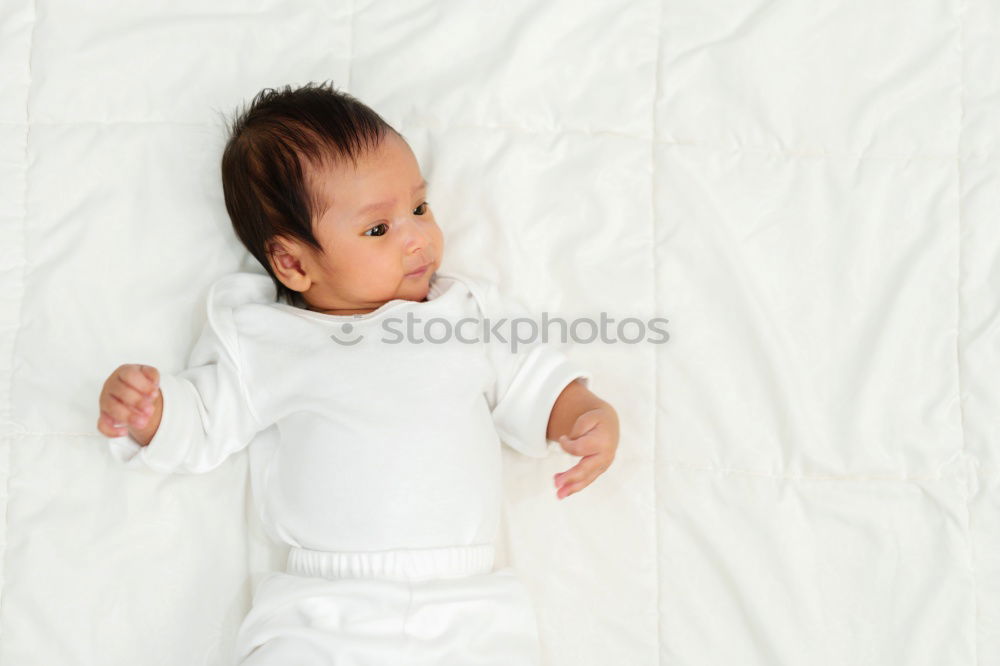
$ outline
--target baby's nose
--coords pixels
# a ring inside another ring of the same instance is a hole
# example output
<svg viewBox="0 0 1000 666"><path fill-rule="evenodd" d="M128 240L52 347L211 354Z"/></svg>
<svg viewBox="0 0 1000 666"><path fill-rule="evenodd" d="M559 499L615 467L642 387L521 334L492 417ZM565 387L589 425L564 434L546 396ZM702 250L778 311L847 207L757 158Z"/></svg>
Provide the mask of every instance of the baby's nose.
<svg viewBox="0 0 1000 666"><path fill-rule="evenodd" d="M430 235L415 225L410 228L407 238L406 246L410 252L422 249L430 244Z"/></svg>

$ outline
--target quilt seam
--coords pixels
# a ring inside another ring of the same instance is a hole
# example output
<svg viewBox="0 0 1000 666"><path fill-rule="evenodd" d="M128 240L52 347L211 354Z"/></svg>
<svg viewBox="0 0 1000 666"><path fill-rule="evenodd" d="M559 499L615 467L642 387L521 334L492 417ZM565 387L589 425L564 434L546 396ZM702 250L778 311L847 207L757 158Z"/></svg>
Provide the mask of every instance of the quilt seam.
<svg viewBox="0 0 1000 666"><path fill-rule="evenodd" d="M659 365L660 349L653 348L653 432L652 461L653 527L657 583L656 588L656 663L663 665L663 614L661 605L663 580L661 570L662 566L660 542L661 536L660 523L658 515L659 505L658 480L659 419L660 400L659 389L660 369ZM656 45L654 53L653 97L651 101L650 152L650 177L651 257L653 308L659 308L658 296L657 245L656 176L657 128L657 102L660 91L660 73L663 38L664 0L659 0L656 27Z"/></svg>
<svg viewBox="0 0 1000 666"><path fill-rule="evenodd" d="M24 117L25 137L23 162L24 168L24 181L22 197L22 211L19 246L22 258L18 293L20 297L16 313L17 326L11 341L10 366L12 371L16 352L16 348L23 318L25 275L27 271L26 243L27 229L28 182L30 134L31 130L30 101L32 86L32 55L35 29L37 25L37 1L31 3L32 15L32 23L28 39L27 60L28 85L25 95L25 113ZM4 519L0 541L0 604L0 664L5 663L3 647L6 643L3 639L4 617L4 608L6 599L7 545L7 527L9 523L10 483L14 443L16 432L8 429L4 438L7 444L5 467L6 475L3 502ZM13 425L12 399L14 384L14 375L13 370L10 374L8 386L5 424Z"/></svg>

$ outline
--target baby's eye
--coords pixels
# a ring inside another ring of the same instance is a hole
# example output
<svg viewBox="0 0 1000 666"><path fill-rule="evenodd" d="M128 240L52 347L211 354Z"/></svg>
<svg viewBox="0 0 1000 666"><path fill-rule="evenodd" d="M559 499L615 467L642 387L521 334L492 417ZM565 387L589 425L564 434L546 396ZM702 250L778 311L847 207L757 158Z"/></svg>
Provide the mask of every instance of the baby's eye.
<svg viewBox="0 0 1000 666"><path fill-rule="evenodd" d="M380 236L385 234L388 226L384 223L381 223L364 232L364 235L376 236ZM385 228L380 232L370 234L369 232L373 232L377 230L381 228Z"/></svg>
<svg viewBox="0 0 1000 666"><path fill-rule="evenodd" d="M414 210L414 214L419 215L425 215L426 211L429 206L428 202L424 201ZM423 207L423 212L416 212L422 209Z"/></svg>

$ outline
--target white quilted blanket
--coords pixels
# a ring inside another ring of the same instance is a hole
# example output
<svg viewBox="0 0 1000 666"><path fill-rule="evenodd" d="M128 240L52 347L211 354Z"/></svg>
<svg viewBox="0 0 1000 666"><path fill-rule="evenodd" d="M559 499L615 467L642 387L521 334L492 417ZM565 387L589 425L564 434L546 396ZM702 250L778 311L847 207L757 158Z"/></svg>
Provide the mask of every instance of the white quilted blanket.
<svg viewBox="0 0 1000 666"><path fill-rule="evenodd" d="M144 1L2 0L0 16L0 666L227 665L234 635L260 576L285 560L256 524L243 451L210 474L165 476L117 465L96 427L99 387L117 364L136 362L179 371L203 323L206 289L216 277L250 265L225 216L219 173L225 118L263 87L329 80L371 105L408 138L431 185L431 200L448 243L445 266L494 281L534 313L670 319L668 344L576 344L570 355L594 371L593 390L618 408L622 438L615 465L588 489L558 501L551 478L578 460L561 450L541 461L504 450L506 500L501 563L513 564L536 599L546 666L981 666L1000 663L1000 4L997 0L819 1L701 0Z"/></svg>

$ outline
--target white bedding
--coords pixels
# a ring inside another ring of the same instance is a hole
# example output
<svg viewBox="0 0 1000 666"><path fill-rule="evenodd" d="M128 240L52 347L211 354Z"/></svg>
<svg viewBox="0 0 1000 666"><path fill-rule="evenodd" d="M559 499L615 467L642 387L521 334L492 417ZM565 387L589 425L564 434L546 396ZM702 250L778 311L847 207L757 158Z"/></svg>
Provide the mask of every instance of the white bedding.
<svg viewBox="0 0 1000 666"><path fill-rule="evenodd" d="M975 666L1000 663L1000 44L1000 1L914 0L907 2L570 1L277 2L4 0L0 7L0 471L0 665L228 664L234 635L259 577L285 560L255 522L244 450L211 474L167 476L119 466L96 428L99 387L117 364L139 362L179 371L204 320L205 292L216 276L253 266L229 227L218 177L225 118L263 87L329 80L371 105L409 139L430 184L429 198L448 243L444 267L498 282L504 294L538 313L670 319L668 344L577 344L570 356L593 371L592 389L617 407L622 438L615 465L587 489L559 502L551 478L578 460L561 451L541 461L504 449L505 509L499 565L513 564L536 599L546 666L872 665Z"/></svg>

